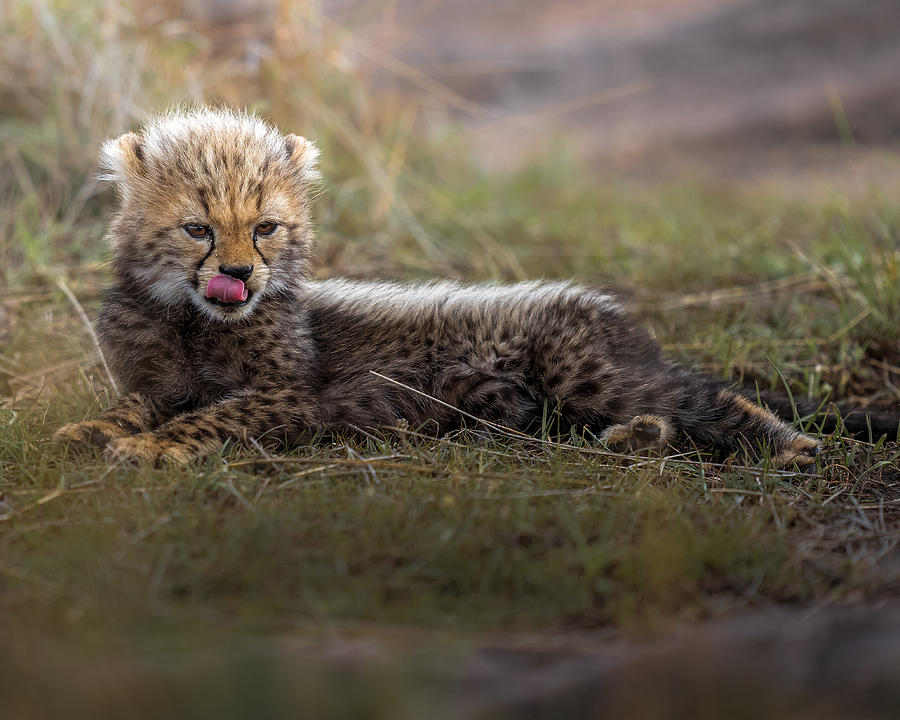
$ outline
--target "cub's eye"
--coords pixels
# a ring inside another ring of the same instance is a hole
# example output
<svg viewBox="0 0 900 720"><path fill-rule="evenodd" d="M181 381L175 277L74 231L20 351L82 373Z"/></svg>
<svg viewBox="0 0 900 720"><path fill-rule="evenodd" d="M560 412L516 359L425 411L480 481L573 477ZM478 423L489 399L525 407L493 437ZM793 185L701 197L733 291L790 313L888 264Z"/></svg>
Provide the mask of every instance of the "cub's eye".
<svg viewBox="0 0 900 720"><path fill-rule="evenodd" d="M272 222L264 222L257 225L254 230L254 234L260 236L266 236L271 234L277 229L278 225Z"/></svg>
<svg viewBox="0 0 900 720"><path fill-rule="evenodd" d="M199 239L207 237L211 235L212 231L210 227L198 224L189 223L182 226L183 229L191 236Z"/></svg>

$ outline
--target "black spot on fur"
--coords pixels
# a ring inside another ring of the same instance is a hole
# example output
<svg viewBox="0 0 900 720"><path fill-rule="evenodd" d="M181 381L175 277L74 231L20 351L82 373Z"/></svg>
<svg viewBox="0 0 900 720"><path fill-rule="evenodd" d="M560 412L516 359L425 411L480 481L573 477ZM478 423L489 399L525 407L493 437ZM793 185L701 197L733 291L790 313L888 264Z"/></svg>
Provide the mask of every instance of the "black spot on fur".
<svg viewBox="0 0 900 720"><path fill-rule="evenodd" d="M194 440L198 440L202 438L202 428L195 426L193 427L189 427L185 429L185 434L189 437Z"/></svg>
<svg viewBox="0 0 900 720"><path fill-rule="evenodd" d="M590 397L598 394L599 388L595 382L591 381L583 381L576 386L573 391L573 395L581 397Z"/></svg>
<svg viewBox="0 0 900 720"><path fill-rule="evenodd" d="M605 398L604 407L607 414L612 417L617 417L623 408L623 398L617 394L611 394Z"/></svg>

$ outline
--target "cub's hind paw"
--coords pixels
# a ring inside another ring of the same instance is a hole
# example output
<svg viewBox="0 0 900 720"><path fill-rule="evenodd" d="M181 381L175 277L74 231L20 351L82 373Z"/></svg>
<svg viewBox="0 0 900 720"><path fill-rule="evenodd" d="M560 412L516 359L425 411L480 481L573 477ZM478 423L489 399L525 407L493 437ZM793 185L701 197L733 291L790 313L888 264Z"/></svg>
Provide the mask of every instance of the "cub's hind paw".
<svg viewBox="0 0 900 720"><path fill-rule="evenodd" d="M640 415L633 418L629 423L614 425L606 429L601 437L611 450L618 453L631 452L643 449L662 447L670 441L672 434L671 427L667 421L660 417L652 415Z"/></svg>
<svg viewBox="0 0 900 720"><path fill-rule="evenodd" d="M821 451L819 444L815 439L805 435L798 434L790 443L788 447L784 449L774 457L773 462L776 467L781 468L787 468L795 465L801 468L807 467L815 463L815 458Z"/></svg>
<svg viewBox="0 0 900 720"><path fill-rule="evenodd" d="M66 444L78 450L85 450L91 447L105 447L112 439L126 437L131 433L114 423L102 420L93 420L76 423L71 423L63 426L53 434L53 441L62 444Z"/></svg>
<svg viewBox="0 0 900 720"><path fill-rule="evenodd" d="M138 465L155 465L167 460L179 463L185 463L198 456L192 447L184 444L161 440L155 435L149 432L111 440L104 451L104 458L109 462L123 462Z"/></svg>

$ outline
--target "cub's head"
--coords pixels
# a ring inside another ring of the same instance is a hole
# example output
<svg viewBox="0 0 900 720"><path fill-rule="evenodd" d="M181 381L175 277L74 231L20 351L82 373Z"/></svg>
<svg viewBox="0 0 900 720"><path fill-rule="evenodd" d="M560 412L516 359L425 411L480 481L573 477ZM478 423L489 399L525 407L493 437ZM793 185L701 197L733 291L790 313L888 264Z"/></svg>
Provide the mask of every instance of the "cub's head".
<svg viewBox="0 0 900 720"><path fill-rule="evenodd" d="M174 113L157 117L140 130L106 142L101 149L101 178L115 183L122 201L110 227L117 271L128 291L171 307L190 301L211 318L230 322L248 317L264 295L291 291L301 283L310 243L310 186L320 177L316 169L317 148L303 137L282 134L253 115L235 111L206 108L186 113Z"/></svg>

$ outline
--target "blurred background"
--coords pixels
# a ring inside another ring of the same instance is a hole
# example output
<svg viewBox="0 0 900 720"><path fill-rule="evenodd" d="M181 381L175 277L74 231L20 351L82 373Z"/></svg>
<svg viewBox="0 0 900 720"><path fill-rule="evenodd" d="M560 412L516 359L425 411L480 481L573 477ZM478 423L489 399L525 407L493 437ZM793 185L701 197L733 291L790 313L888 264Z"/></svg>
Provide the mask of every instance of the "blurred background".
<svg viewBox="0 0 900 720"><path fill-rule="evenodd" d="M321 10L329 21L354 30L355 38L344 47L370 80L412 99L428 127L439 126L449 120L461 121L473 137L478 158L490 166L509 167L533 155L561 137L594 170L607 177L626 173L653 179L692 176L745 184L774 181L780 190L798 192L801 181L807 192L829 186L865 192L897 174L897 160L881 150L896 147L900 105L896 72L900 64L900 45L896 37L900 8L890 0L857 3L847 0L694 0L495 1L460 0L456 2L322 2Z"/></svg>
<svg viewBox="0 0 900 720"><path fill-rule="evenodd" d="M46 440L57 427L107 405L113 395L87 329L111 280L104 231L116 198L95 179L97 146L171 106L213 102L243 107L320 144L325 181L317 201L317 275L506 281L555 276L613 288L676 359L723 378L824 403L833 398L896 410L900 386L900 2L885 0L0 0L0 639L0 716L168 716L170 697L215 717L283 717L300 708L343 717L563 717L601 711L634 717L896 717L900 637L900 448L894 440L828 439L816 473L794 476L774 471L672 460L623 468L609 457L457 441L307 446L265 471L235 451L194 467L159 470L108 467L100 458L71 458Z"/></svg>

